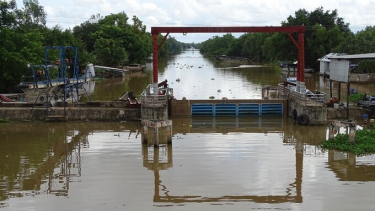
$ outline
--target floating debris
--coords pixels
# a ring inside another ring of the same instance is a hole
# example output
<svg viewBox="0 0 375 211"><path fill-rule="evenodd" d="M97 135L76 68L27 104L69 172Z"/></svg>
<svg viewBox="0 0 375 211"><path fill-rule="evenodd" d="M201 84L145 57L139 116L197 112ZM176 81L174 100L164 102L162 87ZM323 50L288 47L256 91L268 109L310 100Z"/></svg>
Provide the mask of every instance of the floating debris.
<svg viewBox="0 0 375 211"><path fill-rule="evenodd" d="M213 78L211 78L211 80L216 80Z"/></svg>
<svg viewBox="0 0 375 211"><path fill-rule="evenodd" d="M220 88L219 90L216 91L220 93L222 92Z"/></svg>
<svg viewBox="0 0 375 211"><path fill-rule="evenodd" d="M180 82L180 79L178 78L177 77L176 82Z"/></svg>
<svg viewBox="0 0 375 211"><path fill-rule="evenodd" d="M209 99L215 99L215 97L214 96L210 96Z"/></svg>

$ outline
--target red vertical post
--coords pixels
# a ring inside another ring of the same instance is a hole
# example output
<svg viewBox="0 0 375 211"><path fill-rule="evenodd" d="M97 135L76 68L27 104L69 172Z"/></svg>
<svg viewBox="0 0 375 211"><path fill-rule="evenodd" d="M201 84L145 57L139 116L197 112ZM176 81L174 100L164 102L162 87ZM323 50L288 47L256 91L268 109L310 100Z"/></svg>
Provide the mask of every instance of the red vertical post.
<svg viewBox="0 0 375 211"><path fill-rule="evenodd" d="M298 61L297 81L304 82L304 78L305 70L304 72L305 66L304 48L304 33L299 33L299 41L298 39L299 44Z"/></svg>
<svg viewBox="0 0 375 211"><path fill-rule="evenodd" d="M153 40L153 83L156 84L158 83L158 42L157 37L158 39L158 34L156 33L157 34L152 34Z"/></svg>

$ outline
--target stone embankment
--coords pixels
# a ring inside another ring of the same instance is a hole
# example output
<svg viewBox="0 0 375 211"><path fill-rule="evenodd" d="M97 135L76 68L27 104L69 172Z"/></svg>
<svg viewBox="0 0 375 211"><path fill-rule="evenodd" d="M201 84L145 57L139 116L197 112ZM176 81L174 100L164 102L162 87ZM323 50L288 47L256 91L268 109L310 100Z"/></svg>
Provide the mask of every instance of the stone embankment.
<svg viewBox="0 0 375 211"><path fill-rule="evenodd" d="M141 117L141 108L128 108L123 101L112 101L110 102L93 102L74 104L69 104L69 102L65 108L63 106L59 105L47 109L44 105L31 106L24 103L15 104L7 103L0 103L0 119L3 119L13 121L44 121L50 117L66 117L66 120L73 121L140 121Z"/></svg>

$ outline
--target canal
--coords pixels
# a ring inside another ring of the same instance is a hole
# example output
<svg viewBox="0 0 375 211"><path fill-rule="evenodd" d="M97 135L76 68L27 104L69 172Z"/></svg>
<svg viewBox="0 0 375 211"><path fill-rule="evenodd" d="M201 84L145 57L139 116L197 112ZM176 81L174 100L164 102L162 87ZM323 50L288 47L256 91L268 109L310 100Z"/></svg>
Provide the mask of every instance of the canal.
<svg viewBox="0 0 375 211"><path fill-rule="evenodd" d="M299 125L291 119L279 117L219 118L194 118L173 118L172 145L162 145L157 149L141 144L141 125L136 122L80 122L58 123L30 122L0 123L0 210L169 210L347 210L374 210L375 178L375 159L373 155L359 157L352 154L321 149L318 144L327 138L327 126L308 127ZM261 98L260 90L263 85L277 85L287 76L274 67L245 66L234 68L223 68L214 62L205 59L196 51L187 51L160 63L159 81L167 79L177 99L207 99L211 96L217 98ZM152 72L147 70L122 79L115 78L97 82L92 100L115 100L125 91L132 90L138 95L152 80ZM309 89L325 89L327 83L317 75L306 75L306 84ZM357 90L369 88L360 85Z"/></svg>

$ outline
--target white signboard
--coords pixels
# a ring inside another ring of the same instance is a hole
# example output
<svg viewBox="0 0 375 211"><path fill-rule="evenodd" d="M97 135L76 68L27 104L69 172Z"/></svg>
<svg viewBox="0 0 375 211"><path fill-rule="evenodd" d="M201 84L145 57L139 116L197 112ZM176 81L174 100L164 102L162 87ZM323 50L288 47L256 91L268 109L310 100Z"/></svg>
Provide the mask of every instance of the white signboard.
<svg viewBox="0 0 375 211"><path fill-rule="evenodd" d="M341 60L335 59L331 59L330 62L330 79L335 81L344 82L348 82L349 76L350 64L349 60L339 59Z"/></svg>

